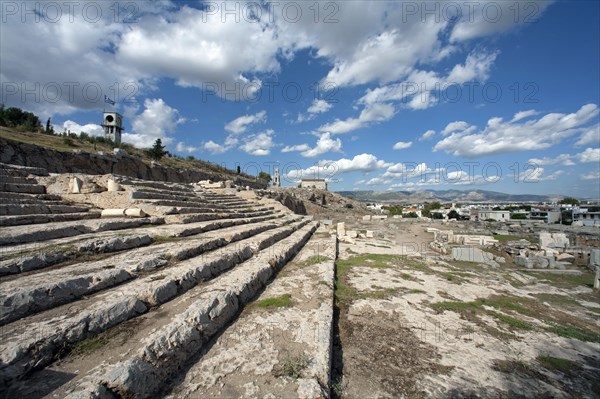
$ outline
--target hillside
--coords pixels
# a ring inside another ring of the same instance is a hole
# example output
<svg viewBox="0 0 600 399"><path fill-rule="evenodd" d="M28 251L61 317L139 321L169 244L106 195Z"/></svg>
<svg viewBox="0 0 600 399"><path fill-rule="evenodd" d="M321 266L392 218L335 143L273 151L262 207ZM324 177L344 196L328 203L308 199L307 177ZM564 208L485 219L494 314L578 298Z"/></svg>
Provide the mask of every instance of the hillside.
<svg viewBox="0 0 600 399"><path fill-rule="evenodd" d="M105 174L112 173L141 179L181 183L196 182L200 180L211 180L216 181L231 180L238 181L239 185L260 188L266 187L266 183L246 174L238 174L217 164L192 158L164 157L158 163L147 156L144 151L127 144L123 145L125 151L115 155L112 146L106 143L94 143L74 137L64 137L32 132L23 132L0 126L0 162L5 163L46 169L52 173L68 173Z"/></svg>
<svg viewBox="0 0 600 399"><path fill-rule="evenodd" d="M525 194L508 194L499 192L483 190L420 190L418 191L396 191L392 192L362 191L340 191L339 194L348 197L350 197L362 202L375 202L416 203L428 201L455 202L544 202L554 201L560 196L556 196Z"/></svg>

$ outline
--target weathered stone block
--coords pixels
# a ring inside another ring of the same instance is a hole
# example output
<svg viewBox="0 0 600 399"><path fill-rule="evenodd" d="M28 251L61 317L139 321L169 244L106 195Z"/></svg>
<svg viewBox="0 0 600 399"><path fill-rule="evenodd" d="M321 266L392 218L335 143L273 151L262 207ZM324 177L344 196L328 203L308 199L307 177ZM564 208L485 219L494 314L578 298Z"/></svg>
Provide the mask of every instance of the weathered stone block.
<svg viewBox="0 0 600 399"><path fill-rule="evenodd" d="M125 210L125 215L129 217L144 217L148 215L142 210L143 209L138 208L129 208Z"/></svg>
<svg viewBox="0 0 600 399"><path fill-rule="evenodd" d="M345 222L340 222L338 223L337 224L337 231L338 237L342 237L346 235Z"/></svg>
<svg viewBox="0 0 600 399"><path fill-rule="evenodd" d="M589 262L589 267L590 265L593 269L594 266L599 267L600 267L600 249L592 249L590 253Z"/></svg>
<svg viewBox="0 0 600 399"><path fill-rule="evenodd" d="M124 217L125 215L125 209L103 209L101 213L101 217L103 218L118 217Z"/></svg>
<svg viewBox="0 0 600 399"><path fill-rule="evenodd" d="M575 260L575 256L572 255L568 253L561 253L563 254L559 254L556 256L556 260L562 262L566 262L573 263Z"/></svg>
<svg viewBox="0 0 600 399"><path fill-rule="evenodd" d="M81 193L82 184L83 184L82 180L76 177L70 178L68 192L70 194L77 194Z"/></svg>
<svg viewBox="0 0 600 399"><path fill-rule="evenodd" d="M121 186L118 183L111 179L108 179L107 184L107 189L109 192L113 192L120 191L122 190Z"/></svg>
<svg viewBox="0 0 600 399"><path fill-rule="evenodd" d="M514 261L517 266L525 267L530 269L533 268L533 262L528 258L524 256L519 256L521 255L514 257Z"/></svg>

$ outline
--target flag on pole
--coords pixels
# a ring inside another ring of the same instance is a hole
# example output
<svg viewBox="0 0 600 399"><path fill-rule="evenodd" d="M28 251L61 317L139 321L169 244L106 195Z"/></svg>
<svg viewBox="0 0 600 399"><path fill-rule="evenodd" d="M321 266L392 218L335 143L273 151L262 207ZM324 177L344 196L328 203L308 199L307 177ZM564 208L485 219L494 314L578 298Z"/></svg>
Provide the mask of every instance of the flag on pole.
<svg viewBox="0 0 600 399"><path fill-rule="evenodd" d="M104 94L104 99L105 103L106 103L110 104L114 106L116 103L116 102L112 100L108 97L105 95Z"/></svg>

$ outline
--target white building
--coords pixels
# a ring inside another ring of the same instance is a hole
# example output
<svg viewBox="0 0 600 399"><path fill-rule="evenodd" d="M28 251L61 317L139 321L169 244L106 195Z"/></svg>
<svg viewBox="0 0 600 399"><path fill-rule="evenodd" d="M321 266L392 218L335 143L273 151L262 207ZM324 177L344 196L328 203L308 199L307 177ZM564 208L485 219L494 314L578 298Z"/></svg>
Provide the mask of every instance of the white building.
<svg viewBox="0 0 600 399"><path fill-rule="evenodd" d="M476 217L477 220L484 221L490 219L497 221L510 221L510 212L506 210L502 211L503 210L493 210L485 209L483 210L478 210Z"/></svg>
<svg viewBox="0 0 600 399"><path fill-rule="evenodd" d="M415 213L418 217L422 217L422 211L419 209L415 207L405 207L407 208L403 208L402 213L403 216L411 213Z"/></svg>
<svg viewBox="0 0 600 399"><path fill-rule="evenodd" d="M300 187L303 188L315 188L325 190L327 190L327 184L325 180L326 179L301 179Z"/></svg>
<svg viewBox="0 0 600 399"><path fill-rule="evenodd" d="M586 208L575 208L573 211L573 222L581 222L585 226L596 226L596 225L600 226L600 210L595 209L593 210Z"/></svg>
<svg viewBox="0 0 600 399"><path fill-rule="evenodd" d="M534 220L539 220L552 224L561 221L561 211L559 210L539 209L533 208L529 213L529 219Z"/></svg>

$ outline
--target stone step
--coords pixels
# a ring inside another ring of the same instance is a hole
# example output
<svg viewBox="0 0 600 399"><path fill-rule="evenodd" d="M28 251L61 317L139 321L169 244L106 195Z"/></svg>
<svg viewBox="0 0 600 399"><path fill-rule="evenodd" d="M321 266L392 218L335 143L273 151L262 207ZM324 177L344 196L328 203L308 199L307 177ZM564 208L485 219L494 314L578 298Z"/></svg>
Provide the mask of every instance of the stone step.
<svg viewBox="0 0 600 399"><path fill-rule="evenodd" d="M126 228L118 231L118 235L122 236L136 234L148 234L154 239L159 240L172 237L185 237L219 229L229 227L252 223L256 223L275 219L283 217L279 214L268 215L250 218L230 219L222 219L186 224L155 225L147 227L142 227ZM107 240L115 237L115 232L111 231L103 231L84 234L80 235L47 240L42 243L37 242L23 243L12 245L4 246L0 248L0 260L5 261L17 258L35 258L41 254L50 253L54 254L56 250L66 246L70 246L79 247L82 242L93 240ZM298 220L301 216L293 216Z"/></svg>
<svg viewBox="0 0 600 399"><path fill-rule="evenodd" d="M15 176L0 174L0 183L22 184L37 184L37 180L31 178L20 176Z"/></svg>
<svg viewBox="0 0 600 399"><path fill-rule="evenodd" d="M265 211L242 213L196 213L177 215L168 215L164 218L167 223L178 223L185 224L211 220L221 219L238 218L244 218L262 216L270 215L275 213L278 211L274 211Z"/></svg>
<svg viewBox="0 0 600 399"><path fill-rule="evenodd" d="M243 397L250 391L254 397L319 398L329 398L333 324L334 278L334 266L337 250L336 235L330 236L325 229L319 229L290 263L285 265L277 277L251 305L246 307L239 317L210 345L210 349L195 363L186 367L185 372L171 380L175 381L165 391L169 392L166 398L199 398ZM287 299L292 303L286 306L263 308L259 306L270 299ZM296 365L298 375L290 376L291 370L284 369Z"/></svg>
<svg viewBox="0 0 600 399"><path fill-rule="evenodd" d="M130 200L163 200L186 201L201 201L206 203L221 204L245 202L246 200L240 198L234 195L214 196L205 194L201 192L179 193L174 193L169 191L147 190L143 190L130 191Z"/></svg>
<svg viewBox="0 0 600 399"><path fill-rule="evenodd" d="M17 254L6 259L0 260L0 276L27 272L52 266L66 261L75 259L80 256L104 253L111 253L129 249L142 247L150 244L154 242L154 238L148 234L129 234L116 236L112 233L110 238L97 238L85 240L65 245L51 245L39 248L31 252ZM6 278L0 281L6 281Z"/></svg>
<svg viewBox="0 0 600 399"><path fill-rule="evenodd" d="M201 196L191 193L175 194L164 191L139 190L130 192L130 200L149 200L153 199L158 200L175 200L179 201L187 199L192 200L204 200Z"/></svg>
<svg viewBox="0 0 600 399"><path fill-rule="evenodd" d="M52 204L48 205L44 204L6 204L4 205L0 205L0 215L3 216L9 215L13 216L20 215L36 215L53 214L76 213L81 213L89 211L90 207L86 206L79 206L60 204Z"/></svg>
<svg viewBox="0 0 600 399"><path fill-rule="evenodd" d="M266 207L259 207L255 205L244 204L240 206L224 207L157 207L157 211L161 212L165 215L182 214L216 213L245 213L258 212L272 210L273 207L268 208Z"/></svg>
<svg viewBox="0 0 600 399"><path fill-rule="evenodd" d="M0 230L0 246L45 241L58 238L75 236L88 233L112 230L118 230L137 227L147 224L163 224L165 219L152 217L129 219L125 218L105 219L98 219L75 221L60 222L49 224L38 224L18 226L5 227Z"/></svg>
<svg viewBox="0 0 600 399"><path fill-rule="evenodd" d="M7 192L20 193L39 194L43 194L46 192L45 187L46 186L34 184L24 184L8 183L4 183L0 182L0 191Z"/></svg>
<svg viewBox="0 0 600 399"><path fill-rule="evenodd" d="M175 226L159 226L147 228L126 229L119 232L118 237L111 231L51 240L43 244L35 243L1 248L0 253L0 276L11 275L52 266L67 261L76 259L80 256L101 253L108 253L141 246L132 244L132 237L143 237L142 241L146 241L146 237L150 237L150 242L178 237L185 237L225 228L269 221L281 217L273 215L244 219L230 219ZM301 219L298 215L285 218L284 223L292 223Z"/></svg>
<svg viewBox="0 0 600 399"><path fill-rule="evenodd" d="M10 175L17 176L26 176L30 175L44 176L48 176L49 174L47 170L43 168L23 166L10 164L0 163L0 170Z"/></svg>
<svg viewBox="0 0 600 399"><path fill-rule="evenodd" d="M80 212L78 213L48 214L49 215L28 215L6 216L0 216L0 227L14 226L45 223L81 220L92 219L96 219L100 217L100 212Z"/></svg>
<svg viewBox="0 0 600 399"><path fill-rule="evenodd" d="M0 190L0 198L3 202L6 200L19 200L34 201L33 204L36 201L64 201L60 196L51 194L32 194L24 193L2 192Z"/></svg>
<svg viewBox="0 0 600 399"><path fill-rule="evenodd" d="M217 200L223 200L239 198L235 194L231 193L216 193L210 190L206 190L202 191L196 191L199 193L204 197L208 199Z"/></svg>
<svg viewBox="0 0 600 399"><path fill-rule="evenodd" d="M15 322L3 327L3 339L0 343L0 382L6 386L8 381L20 378L33 369L43 367L52 362L67 346L99 333L148 311L150 306L161 304L176 296L184 294L200 282L211 279L249 258L255 254L255 258L266 261L265 248L303 228L309 220L304 221L264 232L250 238L239 241L232 247L228 246L179 263L168 270L169 274L150 275L142 279L138 279L108 291L99 293L72 303ZM149 322L153 324L166 318L155 316L162 311L159 308L151 312Z"/></svg>
<svg viewBox="0 0 600 399"><path fill-rule="evenodd" d="M195 207L193 206L201 207L205 207L210 206L221 205L223 204L216 204L213 202L207 202L206 200L202 200L198 199L198 200L181 201L175 200L144 200L144 203L158 206L181 207ZM252 206L256 204L249 201L242 200L234 204L235 206L240 205Z"/></svg>
<svg viewBox="0 0 600 399"><path fill-rule="evenodd" d="M316 229L317 223L311 223L242 263L218 278L206 284L192 288L183 296L157 309L163 315L160 322L141 323L133 334L99 365L83 375L79 375L56 391L52 395L63 395L67 398L98 397L122 397L151 398L156 396L169 378L180 371L185 364L202 350L213 337L221 331L237 316L244 305L263 289L282 266L300 250Z"/></svg>
<svg viewBox="0 0 600 399"><path fill-rule="evenodd" d="M194 193L194 189L188 185L184 185L175 183L165 183L153 181L149 181L133 179L125 177L126 178L119 178L118 180L122 186L129 186L138 190L148 188L159 190L163 190L167 191L187 193Z"/></svg>
<svg viewBox="0 0 600 399"><path fill-rule="evenodd" d="M64 200L49 200L23 197L19 198L4 198L0 197L0 206L7 205L21 204L42 205L65 205Z"/></svg>
<svg viewBox="0 0 600 399"><path fill-rule="evenodd" d="M198 256L200 254L279 226L271 221L262 223L222 229L211 236L207 235L183 240L176 243L168 242L137 249L95 261L74 264L52 270L42 270L4 282L0 286L0 326L26 316L70 302L82 296L112 287L137 277L141 274L169 266L170 263Z"/></svg>

